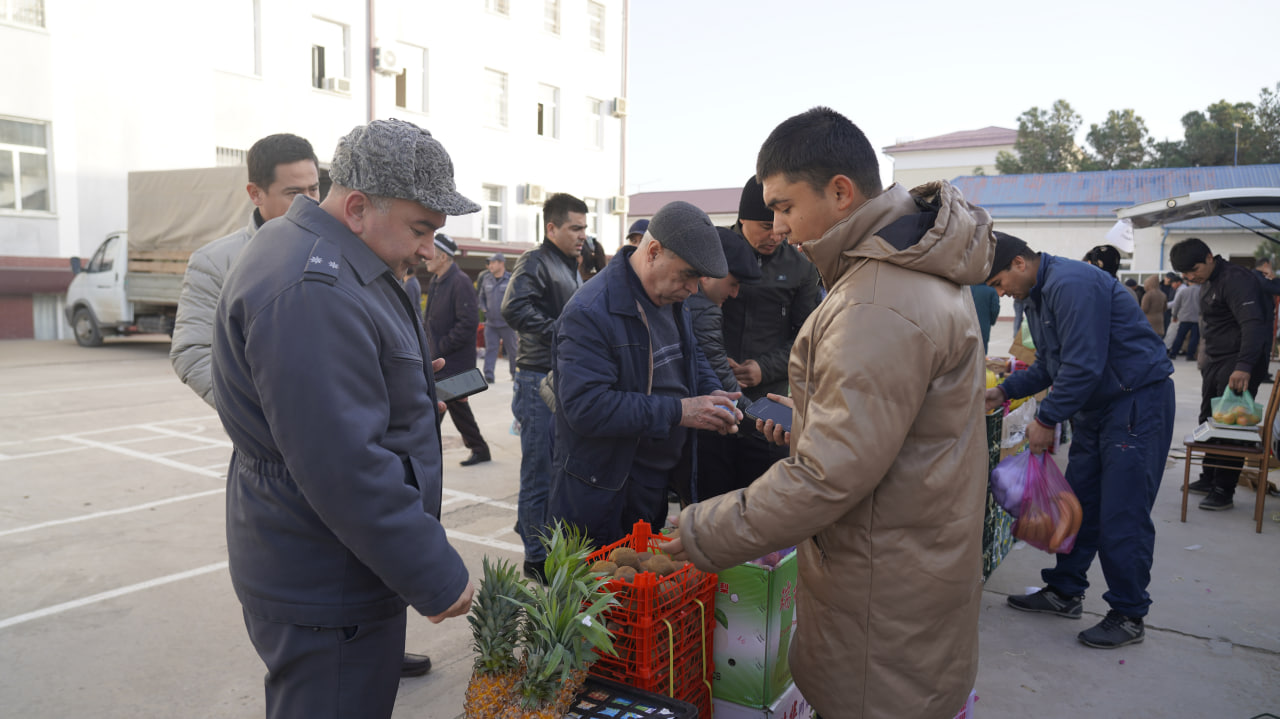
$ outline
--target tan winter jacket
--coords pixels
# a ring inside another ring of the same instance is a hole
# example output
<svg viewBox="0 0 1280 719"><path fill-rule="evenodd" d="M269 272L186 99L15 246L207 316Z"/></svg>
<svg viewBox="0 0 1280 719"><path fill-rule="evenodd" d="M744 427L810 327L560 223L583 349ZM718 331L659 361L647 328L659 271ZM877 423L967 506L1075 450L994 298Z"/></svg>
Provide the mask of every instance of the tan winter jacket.
<svg viewBox="0 0 1280 719"><path fill-rule="evenodd" d="M1143 283L1144 295L1139 305L1158 336L1164 334L1164 313L1168 305L1167 297L1160 288L1159 275L1152 275Z"/></svg>
<svg viewBox="0 0 1280 719"><path fill-rule="evenodd" d="M171 363L178 377L211 406L215 408L211 375L211 362L214 316L219 297L228 272L241 252L258 230L258 215L256 209L245 228L209 243L191 254L185 274L175 320L170 353Z"/></svg>
<svg viewBox="0 0 1280 719"><path fill-rule="evenodd" d="M977 673L982 531L987 470L982 343L969 285L984 281L995 249L989 214L965 202L958 190L944 182L907 190L895 184L804 248L831 290L802 328L791 352L789 377L796 405L790 458L779 462L747 488L686 508L679 519L683 541L697 567L715 571L794 544L799 552L798 624L790 655L795 682L823 719L951 719L963 705Z"/></svg>

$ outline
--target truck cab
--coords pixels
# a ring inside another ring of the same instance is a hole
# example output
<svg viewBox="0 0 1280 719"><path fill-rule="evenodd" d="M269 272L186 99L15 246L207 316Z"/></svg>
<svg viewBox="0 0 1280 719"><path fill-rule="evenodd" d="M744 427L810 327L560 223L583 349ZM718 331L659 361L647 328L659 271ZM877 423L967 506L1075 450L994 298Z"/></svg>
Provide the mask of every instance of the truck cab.
<svg viewBox="0 0 1280 719"><path fill-rule="evenodd" d="M117 329L132 324L132 308L126 299L125 282L128 270L128 234L122 231L109 234L85 266L79 257L71 257L71 269L75 275L67 290L64 312L78 343L85 347L102 345L104 333L117 334Z"/></svg>

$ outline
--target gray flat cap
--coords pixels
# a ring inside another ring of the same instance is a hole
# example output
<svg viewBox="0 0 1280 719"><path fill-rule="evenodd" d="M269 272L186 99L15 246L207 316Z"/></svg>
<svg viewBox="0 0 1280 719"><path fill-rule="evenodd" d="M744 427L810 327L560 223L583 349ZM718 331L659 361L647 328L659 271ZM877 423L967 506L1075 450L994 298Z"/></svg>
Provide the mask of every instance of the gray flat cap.
<svg viewBox="0 0 1280 719"><path fill-rule="evenodd" d="M427 131L409 122L391 119L373 121L366 125L356 127L338 142L330 168L330 176L334 183L375 196L409 200L451 217L478 212L481 207L456 191L451 159L441 144Z"/></svg>
<svg viewBox="0 0 1280 719"><path fill-rule="evenodd" d="M665 248L671 250L702 276L721 279L729 272L717 230L705 212L687 202L676 201L663 206L652 218L646 232L651 235Z"/></svg>

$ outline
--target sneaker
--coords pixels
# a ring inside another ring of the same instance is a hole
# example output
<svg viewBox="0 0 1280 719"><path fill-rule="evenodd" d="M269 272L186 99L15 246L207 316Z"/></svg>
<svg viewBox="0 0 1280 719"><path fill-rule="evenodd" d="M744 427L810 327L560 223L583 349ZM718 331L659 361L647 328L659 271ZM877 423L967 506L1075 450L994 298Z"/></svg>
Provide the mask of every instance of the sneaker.
<svg viewBox="0 0 1280 719"><path fill-rule="evenodd" d="M1127 617L1113 610L1108 612L1102 621L1093 627L1079 633L1078 638L1081 643L1094 648L1111 649L1142 642L1145 634L1144 625L1142 618Z"/></svg>
<svg viewBox="0 0 1280 719"><path fill-rule="evenodd" d="M1068 597L1060 593L1051 587L1047 586L1038 592L1025 596L1010 595L1007 599L1008 606L1021 611L1051 614L1071 619L1079 619L1082 615L1082 606L1083 596Z"/></svg>
<svg viewBox="0 0 1280 719"><path fill-rule="evenodd" d="M1212 511L1219 511L1228 510L1233 508L1233 491L1215 487L1210 490L1205 498L1198 505L1201 510Z"/></svg>
<svg viewBox="0 0 1280 719"><path fill-rule="evenodd" d="M1210 479L1202 476L1201 478L1189 484L1188 491L1193 494L1207 495L1213 488L1215 486Z"/></svg>

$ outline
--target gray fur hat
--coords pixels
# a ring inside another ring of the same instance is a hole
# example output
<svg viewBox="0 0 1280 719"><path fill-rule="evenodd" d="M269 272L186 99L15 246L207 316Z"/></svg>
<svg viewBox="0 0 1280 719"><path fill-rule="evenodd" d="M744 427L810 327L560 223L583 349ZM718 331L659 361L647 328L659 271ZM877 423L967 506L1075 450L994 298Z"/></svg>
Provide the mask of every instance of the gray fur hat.
<svg viewBox="0 0 1280 719"><path fill-rule="evenodd" d="M664 206L653 216L646 233L653 236L658 243L684 260L703 277L722 278L729 272L718 232L705 212L687 202L675 201Z"/></svg>
<svg viewBox="0 0 1280 719"><path fill-rule="evenodd" d="M451 160L445 149L428 131L400 119L377 120L355 128L339 141L330 168L330 177L336 184L374 196L410 200L447 216L454 216L478 212L481 207L456 191Z"/></svg>

